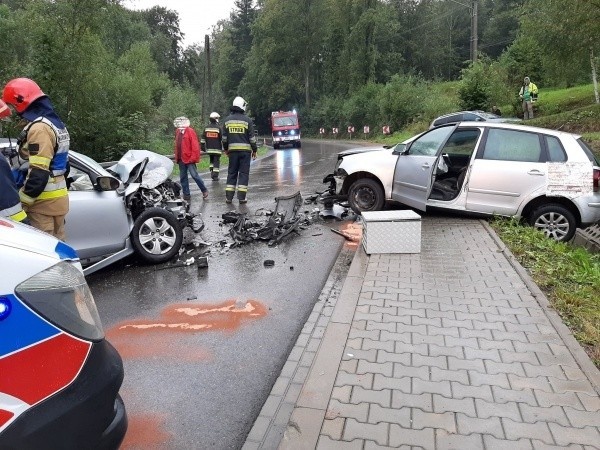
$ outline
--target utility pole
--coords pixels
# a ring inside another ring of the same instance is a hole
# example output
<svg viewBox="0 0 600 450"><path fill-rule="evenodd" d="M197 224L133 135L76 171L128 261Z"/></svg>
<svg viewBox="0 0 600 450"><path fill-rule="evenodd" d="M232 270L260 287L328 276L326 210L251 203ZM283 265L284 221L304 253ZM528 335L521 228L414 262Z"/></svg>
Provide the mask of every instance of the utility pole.
<svg viewBox="0 0 600 450"><path fill-rule="evenodd" d="M449 0L455 3L463 6L470 9L471 15L471 28L470 51L471 62L476 62L478 53L478 0L472 0L470 5L456 0Z"/></svg>
<svg viewBox="0 0 600 450"><path fill-rule="evenodd" d="M212 103L212 85L211 68L210 45L209 35L205 35L205 49L206 57L207 79L207 89L208 87L207 96L207 107L208 105L207 111L212 111L213 106ZM204 121L204 116L203 119Z"/></svg>
<svg viewBox="0 0 600 450"><path fill-rule="evenodd" d="M473 63L477 61L478 53L478 0L473 0L471 10L472 15L471 18L471 59Z"/></svg>

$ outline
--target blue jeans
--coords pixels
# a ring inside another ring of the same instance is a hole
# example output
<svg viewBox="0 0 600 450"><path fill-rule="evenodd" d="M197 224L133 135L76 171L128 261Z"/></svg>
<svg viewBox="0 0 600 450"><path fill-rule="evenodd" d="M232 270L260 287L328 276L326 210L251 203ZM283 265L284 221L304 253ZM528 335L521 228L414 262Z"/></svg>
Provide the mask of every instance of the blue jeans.
<svg viewBox="0 0 600 450"><path fill-rule="evenodd" d="M188 171L191 176L195 181L203 194L208 191L202 179L198 173L195 163L186 164L180 161L178 164L180 172L180 182L182 187L183 195L188 196L190 195L190 191L188 175Z"/></svg>

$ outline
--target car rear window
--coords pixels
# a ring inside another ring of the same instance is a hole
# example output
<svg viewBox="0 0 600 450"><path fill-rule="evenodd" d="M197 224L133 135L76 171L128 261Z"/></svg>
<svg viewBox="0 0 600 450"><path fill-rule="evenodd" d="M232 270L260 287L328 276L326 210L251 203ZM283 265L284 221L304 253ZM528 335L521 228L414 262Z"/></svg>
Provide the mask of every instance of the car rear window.
<svg viewBox="0 0 600 450"><path fill-rule="evenodd" d="M600 158L594 154L594 153L591 149L587 144L587 143L580 138L577 141L580 145L584 151L590 162L596 166L600 166Z"/></svg>
<svg viewBox="0 0 600 450"><path fill-rule="evenodd" d="M497 129L490 129L487 138L483 155L483 159L494 160L529 162L539 162L542 152L539 136L534 133L511 130Z"/></svg>
<svg viewBox="0 0 600 450"><path fill-rule="evenodd" d="M567 157L563 147L559 139L553 136L545 136L546 143L548 150L548 158L549 162L563 162L567 161Z"/></svg>

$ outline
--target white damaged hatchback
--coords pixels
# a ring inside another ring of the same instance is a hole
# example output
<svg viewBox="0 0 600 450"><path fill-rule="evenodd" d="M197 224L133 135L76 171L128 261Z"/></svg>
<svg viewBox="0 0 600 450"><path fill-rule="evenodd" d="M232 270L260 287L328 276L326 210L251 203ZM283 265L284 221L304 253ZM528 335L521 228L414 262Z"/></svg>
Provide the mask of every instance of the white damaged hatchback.
<svg viewBox="0 0 600 450"><path fill-rule="evenodd" d="M365 149L360 148L339 153L335 172L324 179L329 182L331 194L338 198L347 198L351 207L357 212L381 210L386 201L395 201L422 211L431 208L486 215L519 216L550 237L560 241L567 241L572 238L577 227L586 227L600 220L600 162L580 136L552 130L513 124L499 124L483 122L463 122L458 124L435 128L390 148Z"/></svg>

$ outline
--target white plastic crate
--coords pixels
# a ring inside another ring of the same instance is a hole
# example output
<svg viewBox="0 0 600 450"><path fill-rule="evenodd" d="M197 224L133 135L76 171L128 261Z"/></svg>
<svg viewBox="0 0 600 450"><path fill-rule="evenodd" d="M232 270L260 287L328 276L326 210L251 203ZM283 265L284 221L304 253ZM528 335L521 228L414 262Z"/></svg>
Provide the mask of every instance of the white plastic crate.
<svg viewBox="0 0 600 450"><path fill-rule="evenodd" d="M391 253L420 253L421 249L421 216L411 210L402 210L400 211L387 211L363 212L362 215L364 224L362 242L364 249L367 254Z"/></svg>

